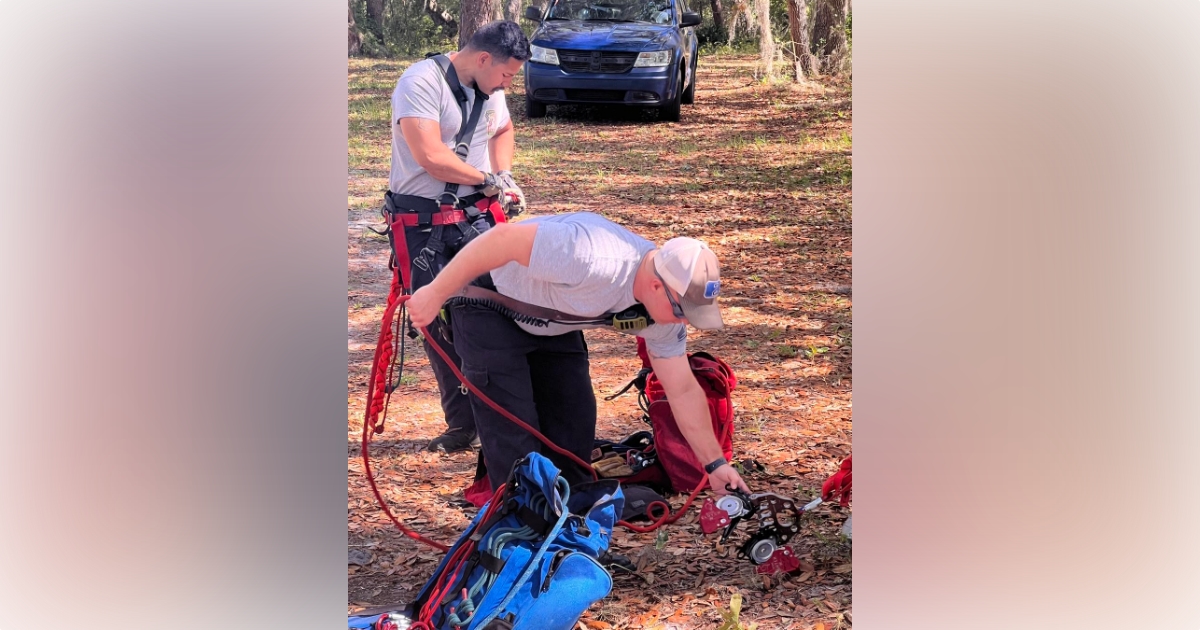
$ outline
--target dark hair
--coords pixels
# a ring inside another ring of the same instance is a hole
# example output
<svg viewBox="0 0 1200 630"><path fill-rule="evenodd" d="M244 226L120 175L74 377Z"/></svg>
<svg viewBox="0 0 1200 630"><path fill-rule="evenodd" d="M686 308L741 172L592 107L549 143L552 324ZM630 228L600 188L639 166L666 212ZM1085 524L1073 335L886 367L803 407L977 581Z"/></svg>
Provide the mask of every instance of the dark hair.
<svg viewBox="0 0 1200 630"><path fill-rule="evenodd" d="M473 50L491 54L497 61L504 62L514 58L520 61L527 61L531 56L530 43L518 24L512 21L498 20L490 23L476 30L468 42L467 47Z"/></svg>

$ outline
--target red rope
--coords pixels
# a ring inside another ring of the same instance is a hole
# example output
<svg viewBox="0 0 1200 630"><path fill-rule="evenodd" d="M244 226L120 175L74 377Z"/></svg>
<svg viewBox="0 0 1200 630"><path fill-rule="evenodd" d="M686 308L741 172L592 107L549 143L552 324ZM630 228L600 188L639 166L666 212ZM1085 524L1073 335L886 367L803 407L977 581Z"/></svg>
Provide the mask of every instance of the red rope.
<svg viewBox="0 0 1200 630"><path fill-rule="evenodd" d="M564 456L588 471L594 480L598 480L599 478L593 467L571 452L556 445L538 431L492 400L464 376L447 354L430 336L426 328L422 327L421 331L430 342L430 346L443 358L454 374L469 390L490 407L507 419L516 424L531 434L556 453Z"/></svg>
<svg viewBox="0 0 1200 630"><path fill-rule="evenodd" d="M599 478L594 468L573 453L557 446L535 429L496 403L469 381L457 368L444 350L430 338L426 329L422 328L422 332L430 342L431 347L442 357L453 372L468 389L493 409L509 420L526 430L554 451L565 456L588 471L595 481ZM698 484L679 511L672 515L668 503L656 501L647 506L647 515L655 510L656 506L663 511L661 516L651 524L642 526L632 524L626 521L617 521L619 525L636 532L649 532L677 521L684 514L707 484L706 476Z"/></svg>
<svg viewBox="0 0 1200 630"><path fill-rule="evenodd" d="M388 372L380 367L389 365L393 354L392 343L393 336L391 324L397 309L406 302L409 296L399 295L398 283L394 277L383 319L383 324L368 382L367 405L365 410L362 430L361 455L363 460L364 472L374 496L386 515L400 531L411 538L444 552L448 550L447 546L429 539L406 527L391 512L378 487L370 464L369 453L369 445L372 433L383 430L378 424L379 413L383 411Z"/></svg>
<svg viewBox="0 0 1200 630"><path fill-rule="evenodd" d="M392 513L378 488L370 463L369 450L371 435L382 431L382 415L391 396L386 387L391 376L390 366L394 353L395 333L392 326L397 311L411 296L401 294L399 273L394 273L368 382L367 403L364 413L361 449L365 475L376 499L386 515L400 531L411 538L444 552L450 547L424 537L402 524ZM430 336L427 328L421 327L421 332L466 388L491 408L535 437L553 451L569 459L589 472L594 480L599 478L594 468L573 453L556 445L538 431L495 402L465 377L446 353ZM636 532L649 532L677 521L688 509L707 483L705 477L690 494L681 509L672 515L669 505L658 500L646 508L649 515L661 510L661 515L650 524L641 526L620 520L617 524Z"/></svg>

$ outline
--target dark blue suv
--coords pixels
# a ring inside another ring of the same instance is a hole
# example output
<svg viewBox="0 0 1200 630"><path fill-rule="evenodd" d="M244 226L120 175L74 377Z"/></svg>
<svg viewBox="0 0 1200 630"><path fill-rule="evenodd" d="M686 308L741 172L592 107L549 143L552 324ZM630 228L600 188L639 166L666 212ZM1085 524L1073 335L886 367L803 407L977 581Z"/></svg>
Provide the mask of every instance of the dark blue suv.
<svg viewBox="0 0 1200 630"><path fill-rule="evenodd" d="M700 15L687 11L684 0L553 0L544 14L535 7L527 7L524 17L541 23L531 38L533 57L524 65L527 114L531 118L545 116L547 103L614 104L658 108L664 120L679 121L680 105L693 103L696 83L697 43L693 27L701 23Z"/></svg>

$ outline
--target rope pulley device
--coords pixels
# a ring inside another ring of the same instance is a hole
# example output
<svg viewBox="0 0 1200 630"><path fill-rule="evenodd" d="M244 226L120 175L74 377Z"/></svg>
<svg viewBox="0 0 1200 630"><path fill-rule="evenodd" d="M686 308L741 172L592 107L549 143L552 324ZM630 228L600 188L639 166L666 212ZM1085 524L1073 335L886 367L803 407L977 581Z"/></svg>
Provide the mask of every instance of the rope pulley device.
<svg viewBox="0 0 1200 630"><path fill-rule="evenodd" d="M706 499L701 508L700 523L702 531L708 535L724 528L719 542L726 541L739 523L748 518L758 522L758 530L739 546L737 555L756 565L758 573L790 572L799 566L799 560L787 544L799 531L799 521L802 513L813 509L822 503L820 497L799 508L793 499L772 493L747 494L727 486L729 493L716 500Z"/></svg>

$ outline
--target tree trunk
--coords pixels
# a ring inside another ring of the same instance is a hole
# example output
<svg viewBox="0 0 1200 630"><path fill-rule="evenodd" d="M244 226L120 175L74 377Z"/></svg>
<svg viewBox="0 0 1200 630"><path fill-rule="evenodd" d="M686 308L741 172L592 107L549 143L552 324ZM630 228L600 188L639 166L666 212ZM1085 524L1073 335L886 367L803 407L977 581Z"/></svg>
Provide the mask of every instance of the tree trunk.
<svg viewBox="0 0 1200 630"><path fill-rule="evenodd" d="M436 0L424 0L423 5L424 11L430 18L442 31L446 37L453 37L457 35L459 26L453 15L441 7Z"/></svg>
<svg viewBox="0 0 1200 630"><path fill-rule="evenodd" d="M774 76L774 70L775 46L770 25L770 11L769 0L755 0L755 11L758 15L758 26L760 41L760 48L761 58L765 67L765 76L769 79Z"/></svg>
<svg viewBox="0 0 1200 630"><path fill-rule="evenodd" d="M384 0L366 0L367 13L371 23L370 27L373 33L380 44L384 44Z"/></svg>
<svg viewBox="0 0 1200 630"><path fill-rule="evenodd" d="M361 38L357 30L354 15L352 0L348 1L348 56L358 55L361 50Z"/></svg>
<svg viewBox="0 0 1200 630"><path fill-rule="evenodd" d="M521 10L522 0L508 0L506 4L506 14L503 18L512 21L519 22L521 18Z"/></svg>
<svg viewBox="0 0 1200 630"><path fill-rule="evenodd" d="M717 32L721 32L725 31L724 16L720 0L711 0L711 4L713 16L713 21Z"/></svg>
<svg viewBox="0 0 1200 630"><path fill-rule="evenodd" d="M813 18L814 24L812 40L813 52L819 57L822 70L827 73L838 73L847 50L845 34L846 15L848 0L816 0Z"/></svg>
<svg viewBox="0 0 1200 630"><path fill-rule="evenodd" d="M459 48L464 47L476 30L490 22L498 10L499 0L462 0L460 14L458 38Z"/></svg>
<svg viewBox="0 0 1200 630"><path fill-rule="evenodd" d="M807 0L788 0L789 29L793 45L795 79L798 83L818 75L817 64L812 55L807 26Z"/></svg>
<svg viewBox="0 0 1200 630"><path fill-rule="evenodd" d="M736 0L731 8L731 14L727 23L727 41L732 44L736 40L736 36L739 20L746 17L748 10L745 0ZM751 28L749 21L747 24L747 31Z"/></svg>

